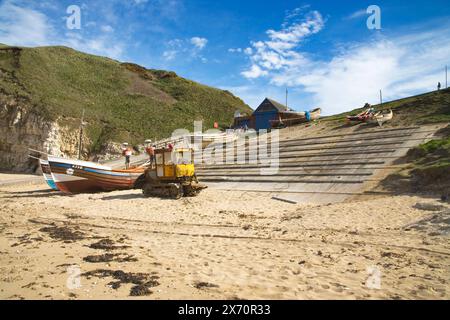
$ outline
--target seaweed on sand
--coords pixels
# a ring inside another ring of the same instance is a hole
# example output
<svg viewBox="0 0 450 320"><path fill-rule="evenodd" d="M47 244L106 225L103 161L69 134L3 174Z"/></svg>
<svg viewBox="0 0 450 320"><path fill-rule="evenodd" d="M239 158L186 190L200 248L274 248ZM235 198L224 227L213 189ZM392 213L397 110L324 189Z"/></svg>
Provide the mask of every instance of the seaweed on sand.
<svg viewBox="0 0 450 320"><path fill-rule="evenodd" d="M110 277L116 280L109 283L109 284L113 289L117 289L123 284L130 283L134 285L130 291L130 296L137 296L148 295L152 293L150 288L155 287L161 284L156 280L160 278L156 275L152 275L147 273L128 273L121 270L114 270L99 269L83 273L83 276L88 277L93 277L91 276L102 278Z"/></svg>

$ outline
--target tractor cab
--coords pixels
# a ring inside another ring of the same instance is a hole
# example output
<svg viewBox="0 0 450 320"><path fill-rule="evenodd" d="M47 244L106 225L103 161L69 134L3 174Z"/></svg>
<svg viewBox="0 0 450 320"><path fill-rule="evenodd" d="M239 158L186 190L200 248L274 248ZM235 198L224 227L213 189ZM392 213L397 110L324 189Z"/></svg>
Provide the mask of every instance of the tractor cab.
<svg viewBox="0 0 450 320"><path fill-rule="evenodd" d="M155 155L156 159L155 164L156 177L160 179L171 180L180 178L193 177L195 174L195 170L192 157L193 152L192 149L178 149L174 150L166 149L155 149Z"/></svg>
<svg viewBox="0 0 450 320"><path fill-rule="evenodd" d="M171 149L165 148L155 149L155 165L147 169L145 176L145 182L142 189L145 196L159 196L164 197L179 198L183 196L194 196L207 187L200 185L195 174L195 169L193 159L193 150L188 148Z"/></svg>

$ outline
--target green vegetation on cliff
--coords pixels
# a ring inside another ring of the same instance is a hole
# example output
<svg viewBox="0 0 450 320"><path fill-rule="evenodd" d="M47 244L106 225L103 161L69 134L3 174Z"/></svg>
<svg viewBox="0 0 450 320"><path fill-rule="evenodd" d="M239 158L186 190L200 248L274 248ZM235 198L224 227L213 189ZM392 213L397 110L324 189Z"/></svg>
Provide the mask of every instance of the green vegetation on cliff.
<svg viewBox="0 0 450 320"><path fill-rule="evenodd" d="M447 192L450 192L450 126L437 133L443 138L429 141L429 142L412 149L408 152L408 156L413 162L411 169L411 174L418 177L422 180L428 181L430 185L434 185L447 190Z"/></svg>
<svg viewBox="0 0 450 320"><path fill-rule="evenodd" d="M436 91L393 101L387 102L382 105L374 105L373 107L379 111L392 109L394 113L395 120L390 123L390 125L397 126L402 126L428 124L450 122L450 88L439 91ZM347 115L354 115L364 111L362 107L348 112L329 117L322 119L325 121L343 121Z"/></svg>
<svg viewBox="0 0 450 320"><path fill-rule="evenodd" d="M386 187L395 191L422 192L440 193L443 195L450 195L450 125L436 133L436 139L435 139L411 149L405 158L405 166L397 172L388 177L381 183Z"/></svg>
<svg viewBox="0 0 450 320"><path fill-rule="evenodd" d="M135 144L140 143L146 138L163 138L169 136L174 129L181 128L192 130L194 120L203 120L205 129L211 128L216 120L222 126L230 126L235 111L251 112L249 107L244 102L227 91L219 90L184 79L171 72L156 70L149 70L134 64L122 63L106 58L86 54L64 47L19 48L15 47L0 46L0 99L16 98L26 102L25 107L49 120L58 120L61 124L77 129L83 108L86 110L87 134L92 142L91 151L99 151L104 142L111 140L118 142L125 140Z"/></svg>

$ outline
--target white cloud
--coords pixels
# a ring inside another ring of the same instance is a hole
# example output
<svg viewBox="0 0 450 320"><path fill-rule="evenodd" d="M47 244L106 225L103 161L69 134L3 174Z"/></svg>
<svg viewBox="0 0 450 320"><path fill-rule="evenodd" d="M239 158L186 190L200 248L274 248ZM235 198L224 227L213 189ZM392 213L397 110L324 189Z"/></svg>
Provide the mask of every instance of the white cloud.
<svg viewBox="0 0 450 320"><path fill-rule="evenodd" d="M92 21L90 21L86 23L85 24L84 26L89 28L91 27L95 27L97 25L96 22Z"/></svg>
<svg viewBox="0 0 450 320"><path fill-rule="evenodd" d="M326 114L333 114L361 106L366 102L374 103L378 102L378 92L382 88L384 97L389 100L399 98L434 89L438 81L443 82L443 66L448 63L450 48L450 29L427 33L427 38L420 33L412 36L387 39L379 39L350 47L328 61L317 61L311 60L300 68L287 68L271 75L270 82L278 86L284 86L301 87L304 91L312 94L314 102L323 108Z"/></svg>
<svg viewBox="0 0 450 320"><path fill-rule="evenodd" d="M287 43L293 46L297 45L301 40L310 35L319 32L323 27L324 21L321 15L318 11L313 11L306 15L306 18L302 22L287 26L283 29L279 31L272 30L268 30L267 33L270 39L274 42L278 42Z"/></svg>
<svg viewBox="0 0 450 320"><path fill-rule="evenodd" d="M262 70L259 66L254 64L250 69L241 73L244 77L250 79L254 79L258 78L262 76L268 75L268 73L266 70Z"/></svg>
<svg viewBox="0 0 450 320"><path fill-rule="evenodd" d="M363 9L356 11L351 14L344 19L356 19L364 16L368 16L367 11L366 9Z"/></svg>
<svg viewBox="0 0 450 320"><path fill-rule="evenodd" d="M46 15L34 9L23 7L23 2L11 0L7 0L0 5L0 42L10 45L29 46L61 45L71 47L75 49L93 54L101 55L116 59L120 59L124 51L124 44L119 40L114 37L111 26L104 26L101 28L104 34L94 35L84 32L84 29L69 32L62 34L58 32Z"/></svg>
<svg viewBox="0 0 450 320"><path fill-rule="evenodd" d="M114 30L114 28L109 25L105 25L101 26L101 31L106 32L113 32Z"/></svg>
<svg viewBox="0 0 450 320"><path fill-rule="evenodd" d="M254 78L263 76L274 70L280 70L287 67L297 66L305 62L305 58L295 50L305 38L319 32L324 27L324 20L319 12L313 11L306 14L302 19L289 23L290 20L298 17L302 9L298 8L291 13L288 13L281 30L268 30L266 33L269 39L266 41L255 41L251 43L252 47L245 49L245 53L250 56L251 65L249 70L242 72L243 77Z"/></svg>
<svg viewBox="0 0 450 320"><path fill-rule="evenodd" d="M287 69L273 76L271 80L274 84L281 86L303 87L305 91L313 94L315 98L316 103L323 108L326 113L336 113L344 109L350 109L358 106L377 93L379 89L384 87L391 71L396 67L397 61L393 56L400 54L396 48L387 42L370 46L365 46L354 48L347 52L335 57L330 62L309 61L309 67Z"/></svg>
<svg viewBox="0 0 450 320"><path fill-rule="evenodd" d="M66 33L66 38L62 44L83 52L86 52L91 54L102 55L115 59L120 59L124 51L124 45L120 42L115 42L111 43L111 38L105 37L86 38L75 32Z"/></svg>
<svg viewBox="0 0 450 320"><path fill-rule="evenodd" d="M242 48L231 48L227 50L229 51L227 52L234 53L241 53L243 51Z"/></svg>
<svg viewBox="0 0 450 320"><path fill-rule="evenodd" d="M253 49L251 47L247 47L249 48L244 49L244 53L247 55L252 55L253 53Z"/></svg>
<svg viewBox="0 0 450 320"><path fill-rule="evenodd" d="M42 0L37 4L39 8L43 9L54 10L52 11L61 10L61 6L60 5L57 1L53 0Z"/></svg>
<svg viewBox="0 0 450 320"><path fill-rule="evenodd" d="M196 37L192 37L190 40L191 44L193 44L197 49L201 50L207 45L208 41L206 38Z"/></svg>
<svg viewBox="0 0 450 320"><path fill-rule="evenodd" d="M175 59L176 55L177 55L177 51L175 50L167 50L169 51L164 51L163 53L163 57L166 61L170 61L174 59Z"/></svg>
<svg viewBox="0 0 450 320"><path fill-rule="evenodd" d="M37 46L46 45L50 42L49 38L52 31L52 28L48 21L47 17L43 14L35 10L21 7L17 5L12 1L5 1L0 6L0 42L11 45L32 46Z"/></svg>
<svg viewBox="0 0 450 320"><path fill-rule="evenodd" d="M182 54L183 58L194 59L198 59L204 63L209 62L206 58L201 55L201 52L207 44L208 40L204 38L196 37L188 39L173 39L167 42L167 49L163 53L163 59L167 61L174 60L176 56Z"/></svg>
<svg viewBox="0 0 450 320"><path fill-rule="evenodd" d="M267 31L268 40L252 42L252 51L249 55L251 67L241 73L245 78L252 79L263 77L271 84L280 87L288 86L294 89L308 94L308 100L316 106L322 107L325 114L339 113L362 105L366 102L374 103L378 102L379 90L383 90L384 97L388 100L395 99L435 89L438 81L444 82L443 66L449 64L450 40L450 25L444 26L432 30L388 38L377 35L369 41L339 47L339 53L333 55L328 59L316 59L311 55L300 50L299 44L306 38L320 31L325 24L319 12L313 12L294 24L285 22L282 29L278 31L271 30Z"/></svg>
<svg viewBox="0 0 450 320"><path fill-rule="evenodd" d="M173 39L167 42L167 44L168 46L173 47L181 47L183 45L184 41L180 39Z"/></svg>

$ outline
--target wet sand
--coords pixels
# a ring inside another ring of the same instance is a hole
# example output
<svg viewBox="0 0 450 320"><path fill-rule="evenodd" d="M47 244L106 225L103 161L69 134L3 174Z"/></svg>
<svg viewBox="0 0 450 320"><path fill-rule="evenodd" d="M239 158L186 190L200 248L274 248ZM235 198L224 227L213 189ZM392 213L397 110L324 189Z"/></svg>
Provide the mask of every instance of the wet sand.
<svg viewBox="0 0 450 320"><path fill-rule="evenodd" d="M434 199L415 196L380 197L358 202L323 205L290 204L272 199L270 194L206 189L200 196L176 201L142 197L140 190L69 196L50 191L45 184L0 185L0 299L295 299L450 299L450 219L449 206Z"/></svg>

